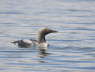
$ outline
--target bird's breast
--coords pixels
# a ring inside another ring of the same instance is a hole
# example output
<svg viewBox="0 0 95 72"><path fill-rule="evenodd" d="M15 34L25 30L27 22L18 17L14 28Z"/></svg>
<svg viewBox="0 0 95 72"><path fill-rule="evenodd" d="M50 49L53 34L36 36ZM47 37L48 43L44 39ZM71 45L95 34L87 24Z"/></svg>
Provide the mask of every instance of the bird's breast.
<svg viewBox="0 0 95 72"><path fill-rule="evenodd" d="M43 43L39 43L38 47L39 45L39 49L42 49L47 50L48 47L48 43L44 42Z"/></svg>

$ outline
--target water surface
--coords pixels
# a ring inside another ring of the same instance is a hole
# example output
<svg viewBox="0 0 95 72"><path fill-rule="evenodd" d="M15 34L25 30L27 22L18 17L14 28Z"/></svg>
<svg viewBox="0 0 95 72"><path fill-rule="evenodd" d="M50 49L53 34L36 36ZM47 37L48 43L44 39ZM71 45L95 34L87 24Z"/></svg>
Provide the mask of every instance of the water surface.
<svg viewBox="0 0 95 72"><path fill-rule="evenodd" d="M95 72L95 1L93 0L1 0L0 3L0 71L3 72ZM41 56L36 48L19 48L16 46L10 43L12 41L22 39L29 39L31 38L36 39L37 37L37 33L39 29L43 28L46 27L60 31L58 32L60 33L52 34L48 35L47 38L48 43L50 43L50 47L49 47L47 52L51 54L48 55L43 57Z"/></svg>

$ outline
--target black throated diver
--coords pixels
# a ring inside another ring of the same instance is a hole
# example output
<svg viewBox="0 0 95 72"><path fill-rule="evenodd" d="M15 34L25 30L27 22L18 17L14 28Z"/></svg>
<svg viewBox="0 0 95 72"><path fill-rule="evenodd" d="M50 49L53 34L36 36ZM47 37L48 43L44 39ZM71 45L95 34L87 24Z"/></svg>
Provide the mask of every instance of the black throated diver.
<svg viewBox="0 0 95 72"><path fill-rule="evenodd" d="M41 30L38 34L38 40L31 40L33 39L27 40L20 40L14 41L11 43L17 44L19 47L24 48L28 48L36 45L41 49L39 50L43 50L42 51L47 49L48 45L48 43L46 41L45 36L50 33L54 33L58 31L56 31L48 28L45 28Z"/></svg>

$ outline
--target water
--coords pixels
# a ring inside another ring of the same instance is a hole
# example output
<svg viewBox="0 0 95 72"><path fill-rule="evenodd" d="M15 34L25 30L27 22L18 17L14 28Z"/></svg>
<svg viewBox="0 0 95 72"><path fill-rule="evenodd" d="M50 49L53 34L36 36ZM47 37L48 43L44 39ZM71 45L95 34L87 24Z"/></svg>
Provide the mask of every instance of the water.
<svg viewBox="0 0 95 72"><path fill-rule="evenodd" d="M0 3L0 72L95 72L95 0L1 0ZM40 55L36 48L19 48L16 46L10 43L10 42L15 40L24 39L37 38L37 33L39 29L43 28L46 27L59 31L59 33L53 34L51 34L47 36L47 40L50 44L50 47L49 47L47 52L50 53L50 54L46 56Z"/></svg>

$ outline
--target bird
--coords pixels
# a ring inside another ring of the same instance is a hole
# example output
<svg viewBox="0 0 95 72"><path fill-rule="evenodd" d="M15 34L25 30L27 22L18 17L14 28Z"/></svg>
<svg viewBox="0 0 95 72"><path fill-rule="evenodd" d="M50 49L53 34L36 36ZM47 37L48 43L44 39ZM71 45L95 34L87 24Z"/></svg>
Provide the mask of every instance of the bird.
<svg viewBox="0 0 95 72"><path fill-rule="evenodd" d="M46 40L46 36L51 33L55 33L58 32L58 31L47 28L45 28L41 29L38 33L38 39L36 40L31 39L17 40L10 43L17 44L19 46L17 47L24 48L30 48L34 46L37 46L38 47L41 52L42 50L42 53L46 52L44 51L48 49L47 48L49 45Z"/></svg>

